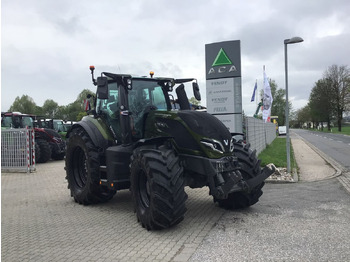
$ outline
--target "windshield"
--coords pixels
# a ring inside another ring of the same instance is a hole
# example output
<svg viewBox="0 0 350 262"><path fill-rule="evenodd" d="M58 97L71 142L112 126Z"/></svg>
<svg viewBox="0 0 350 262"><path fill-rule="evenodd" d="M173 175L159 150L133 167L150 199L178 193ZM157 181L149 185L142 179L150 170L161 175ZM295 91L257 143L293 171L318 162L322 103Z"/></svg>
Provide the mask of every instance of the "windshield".
<svg viewBox="0 0 350 262"><path fill-rule="evenodd" d="M1 123L2 127L19 128L25 128L26 126L31 127L33 127L33 120L31 117L27 116L4 116Z"/></svg>
<svg viewBox="0 0 350 262"><path fill-rule="evenodd" d="M22 126L24 127L28 126L29 127L34 127L33 123L33 119L32 118L27 116L23 116L22 119Z"/></svg>
<svg viewBox="0 0 350 262"><path fill-rule="evenodd" d="M64 125L63 121L59 120L54 120L53 122L54 128L56 131L61 132L66 132L67 130L65 126Z"/></svg>
<svg viewBox="0 0 350 262"><path fill-rule="evenodd" d="M133 127L133 136L137 138L141 138L143 134L144 116L151 110L168 110L167 102L161 86L159 85L157 80L148 80L140 78L132 78L132 90L128 90L127 92L130 115L132 119ZM120 112L119 103L119 90L116 82L112 83L108 83L108 99L97 99L96 112L106 118L108 126L112 128L115 135L118 141L121 141L121 133L119 119Z"/></svg>
<svg viewBox="0 0 350 262"><path fill-rule="evenodd" d="M148 107L151 106L158 110L167 110L167 103L161 86L159 86L157 82L153 81L147 81L140 79L142 80L133 80L132 89L129 93L128 99L129 101L129 107L132 112L138 113Z"/></svg>

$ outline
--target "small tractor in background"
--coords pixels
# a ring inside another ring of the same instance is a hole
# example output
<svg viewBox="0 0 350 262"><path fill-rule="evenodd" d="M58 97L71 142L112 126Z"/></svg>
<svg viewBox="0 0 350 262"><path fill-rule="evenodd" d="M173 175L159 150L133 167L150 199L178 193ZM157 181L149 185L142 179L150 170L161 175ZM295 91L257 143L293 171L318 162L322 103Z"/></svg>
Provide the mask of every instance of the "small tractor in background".
<svg viewBox="0 0 350 262"><path fill-rule="evenodd" d="M199 88L196 79L191 78L181 79L154 77L137 77L127 74L118 74L103 72L100 77L94 78L94 66L91 70L93 84L97 87L96 97L93 98L95 107L81 121L74 124L67 134L67 152L65 162L66 176L71 195L78 204L88 205L110 200L118 190L130 188L138 221L148 230L156 230L170 227L183 221L186 210L185 202L187 198L185 187L198 188L208 186L214 201L224 208L229 209L245 208L257 203L261 195L265 179L275 171L267 167L262 170L255 151L251 150L249 145L235 139L235 134L231 134L223 123L208 113L191 110L184 84L192 83L195 99L200 100ZM174 109L174 98L171 93L175 85L179 110Z"/></svg>
<svg viewBox="0 0 350 262"><path fill-rule="evenodd" d="M55 130L47 128L43 128L35 127L34 123L37 116L28 114L23 114L19 112L2 112L2 116L1 123L2 128L25 128L27 127L34 128L35 136L35 159L36 163L44 163L51 159L58 160L63 160L65 155L66 145L59 134Z"/></svg>
<svg viewBox="0 0 350 262"><path fill-rule="evenodd" d="M63 120L57 119L46 119L41 117L37 117L36 120L35 125L38 127L43 128L47 128L55 130L62 138L63 139L65 140L68 129Z"/></svg>

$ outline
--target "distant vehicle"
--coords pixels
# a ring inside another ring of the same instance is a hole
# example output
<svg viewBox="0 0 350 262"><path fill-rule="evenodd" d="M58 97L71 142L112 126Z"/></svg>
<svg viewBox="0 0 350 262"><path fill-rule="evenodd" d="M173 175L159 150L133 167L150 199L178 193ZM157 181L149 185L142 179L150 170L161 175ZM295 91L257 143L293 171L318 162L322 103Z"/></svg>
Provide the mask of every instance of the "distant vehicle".
<svg viewBox="0 0 350 262"><path fill-rule="evenodd" d="M65 125L63 120L57 119L45 119L41 117L36 117L36 120L35 125L38 127L43 128L47 128L52 129L59 133L60 136L64 139L65 139L68 129Z"/></svg>
<svg viewBox="0 0 350 262"><path fill-rule="evenodd" d="M64 121L64 125L67 131L67 133L76 122L74 121Z"/></svg>
<svg viewBox="0 0 350 262"><path fill-rule="evenodd" d="M1 129L24 128L29 127L34 128L35 134L35 159L37 163L43 163L47 162L51 158L55 160L63 160L65 156L66 147L66 143L62 139L60 135L54 130L46 127L41 128L34 125L36 119L36 115L24 114L17 112L1 112Z"/></svg>
<svg viewBox="0 0 350 262"><path fill-rule="evenodd" d="M286 135L286 126L279 126L278 131L279 135Z"/></svg>

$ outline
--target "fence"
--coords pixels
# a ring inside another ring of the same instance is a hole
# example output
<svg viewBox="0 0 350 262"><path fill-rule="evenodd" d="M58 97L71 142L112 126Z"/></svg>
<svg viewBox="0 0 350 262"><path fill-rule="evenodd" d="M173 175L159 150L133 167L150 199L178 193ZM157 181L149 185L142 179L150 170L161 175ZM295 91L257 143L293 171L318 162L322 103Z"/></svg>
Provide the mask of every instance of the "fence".
<svg viewBox="0 0 350 262"><path fill-rule="evenodd" d="M1 172L30 172L35 171L35 134L33 129L22 128L24 129L1 129Z"/></svg>
<svg viewBox="0 0 350 262"><path fill-rule="evenodd" d="M251 144L252 149L256 149L258 154L265 149L267 145L272 143L272 142L276 137L276 125L272 123L264 123L264 121L260 119L257 119L253 117L246 117L245 119L246 135L246 141Z"/></svg>

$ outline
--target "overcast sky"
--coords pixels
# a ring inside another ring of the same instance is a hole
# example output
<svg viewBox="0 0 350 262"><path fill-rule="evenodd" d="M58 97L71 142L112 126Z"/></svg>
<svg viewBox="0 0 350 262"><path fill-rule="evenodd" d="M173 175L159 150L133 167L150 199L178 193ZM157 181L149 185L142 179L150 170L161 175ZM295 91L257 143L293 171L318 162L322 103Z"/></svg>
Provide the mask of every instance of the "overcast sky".
<svg viewBox="0 0 350 262"><path fill-rule="evenodd" d="M74 101L82 90L88 88L95 92L95 88L91 83L89 65L95 65L97 74L102 71L146 75L153 69L155 76L184 77L198 78L203 99L205 105L205 44L233 40L241 40L242 72L242 95L243 109L247 115L253 115L257 104L250 101L256 79L259 89L263 89L263 65L266 65L266 75L277 82L278 88L285 88L284 79L284 49L283 40L295 36L301 36L305 42L288 46L289 74L289 96L295 110L306 105L311 90L315 82L322 77L325 70L333 64L350 66L350 0L298 0L288 1L274 0L226 1L184 0L172 1L150 0L145 1L121 0L114 1L110 0L70 0L51 1L35 0L2 0L1 13L1 111L7 111L17 96L28 95L41 107L46 99L52 99L60 105L66 105Z"/></svg>

